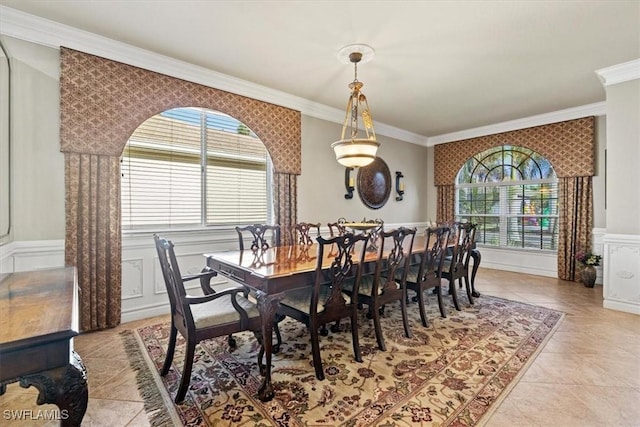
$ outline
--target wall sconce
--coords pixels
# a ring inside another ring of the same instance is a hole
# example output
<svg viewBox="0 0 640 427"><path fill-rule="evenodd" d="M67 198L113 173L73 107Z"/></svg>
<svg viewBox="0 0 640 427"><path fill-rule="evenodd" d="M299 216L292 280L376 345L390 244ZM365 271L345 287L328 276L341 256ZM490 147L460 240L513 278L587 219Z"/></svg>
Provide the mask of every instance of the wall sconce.
<svg viewBox="0 0 640 427"><path fill-rule="evenodd" d="M405 178L401 171L396 171L396 179L395 183L396 193L399 195L396 197L396 201L401 201L403 200L404 190L404 182L401 182L401 178Z"/></svg>
<svg viewBox="0 0 640 427"><path fill-rule="evenodd" d="M351 172L352 172L354 168L350 167L346 167L345 170L345 185L347 193L344 195L345 199L352 199L353 197L353 192L355 187L355 183L354 178L351 177Z"/></svg>

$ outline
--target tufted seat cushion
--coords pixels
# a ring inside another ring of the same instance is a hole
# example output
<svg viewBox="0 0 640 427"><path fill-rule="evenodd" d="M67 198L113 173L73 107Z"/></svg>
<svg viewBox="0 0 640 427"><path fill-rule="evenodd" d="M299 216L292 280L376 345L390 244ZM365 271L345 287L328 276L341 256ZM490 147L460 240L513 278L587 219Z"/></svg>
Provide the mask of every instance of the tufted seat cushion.
<svg viewBox="0 0 640 427"><path fill-rule="evenodd" d="M240 315L233 306L231 301L232 295L226 295L217 299L200 304L192 304L191 309L196 329L240 321ZM238 293L237 298L238 303L247 313L249 318L256 318L260 316L256 305Z"/></svg>
<svg viewBox="0 0 640 427"><path fill-rule="evenodd" d="M286 293L285 297L281 300L280 304L286 305L304 313L309 314L312 294L311 288L307 289L305 288L292 291ZM325 308L325 304L331 293L331 286L320 286L319 299L317 310L318 313L323 312ZM350 304L351 300L350 296L343 293L342 294L346 304Z"/></svg>

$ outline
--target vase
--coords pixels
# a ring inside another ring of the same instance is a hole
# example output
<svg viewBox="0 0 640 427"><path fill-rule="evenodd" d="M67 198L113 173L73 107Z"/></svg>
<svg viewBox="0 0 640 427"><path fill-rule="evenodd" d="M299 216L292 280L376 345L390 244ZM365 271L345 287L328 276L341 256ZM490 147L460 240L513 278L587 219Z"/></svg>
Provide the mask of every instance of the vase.
<svg viewBox="0 0 640 427"><path fill-rule="evenodd" d="M582 281L586 287L593 288L595 284L596 276L596 269L594 266L590 265L586 265L582 271Z"/></svg>

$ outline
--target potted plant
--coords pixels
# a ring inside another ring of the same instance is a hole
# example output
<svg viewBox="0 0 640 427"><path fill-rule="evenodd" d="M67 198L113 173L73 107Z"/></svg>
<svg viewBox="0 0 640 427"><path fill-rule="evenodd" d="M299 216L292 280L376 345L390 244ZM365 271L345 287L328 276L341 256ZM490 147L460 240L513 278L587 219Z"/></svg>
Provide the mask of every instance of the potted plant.
<svg viewBox="0 0 640 427"><path fill-rule="evenodd" d="M576 260L581 263L584 267L582 271L582 281L586 287L594 288L596 277L596 271L595 267L599 265L602 258L600 255L593 254L592 252L585 252L581 251L576 254Z"/></svg>

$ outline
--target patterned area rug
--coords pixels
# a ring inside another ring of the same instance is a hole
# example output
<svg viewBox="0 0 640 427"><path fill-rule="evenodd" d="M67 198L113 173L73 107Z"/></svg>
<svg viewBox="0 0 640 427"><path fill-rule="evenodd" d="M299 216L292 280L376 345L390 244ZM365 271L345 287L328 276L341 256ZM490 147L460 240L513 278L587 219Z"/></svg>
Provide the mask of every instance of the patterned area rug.
<svg viewBox="0 0 640 427"><path fill-rule="evenodd" d="M429 329L420 324L417 303L408 305L413 338L404 337L399 305L389 305L382 320L387 352L378 351L371 319L366 319L364 309L359 322L363 363L354 362L348 320L343 321L340 331L321 338L321 350L326 379L318 382L314 373L308 332L302 324L287 318L280 324L283 337L283 345L279 354L274 355L272 377L276 396L271 402L261 403L255 396L261 381L256 362L258 346L251 333L236 334L237 348L230 353L224 337L197 345L191 384L185 401L177 406L172 403L180 378L184 353L184 341L179 341L172 370L164 379L158 376L167 348L169 324L160 324L124 332L124 336L134 367L139 370L139 385L143 394L152 402L147 407L153 425L217 426L222 425L271 426L347 426L351 427L423 425L428 426L481 426L535 357L562 319L563 313L549 309L482 295L473 307L465 307L458 313L450 304L447 319L440 318L434 295L429 295Z"/></svg>

